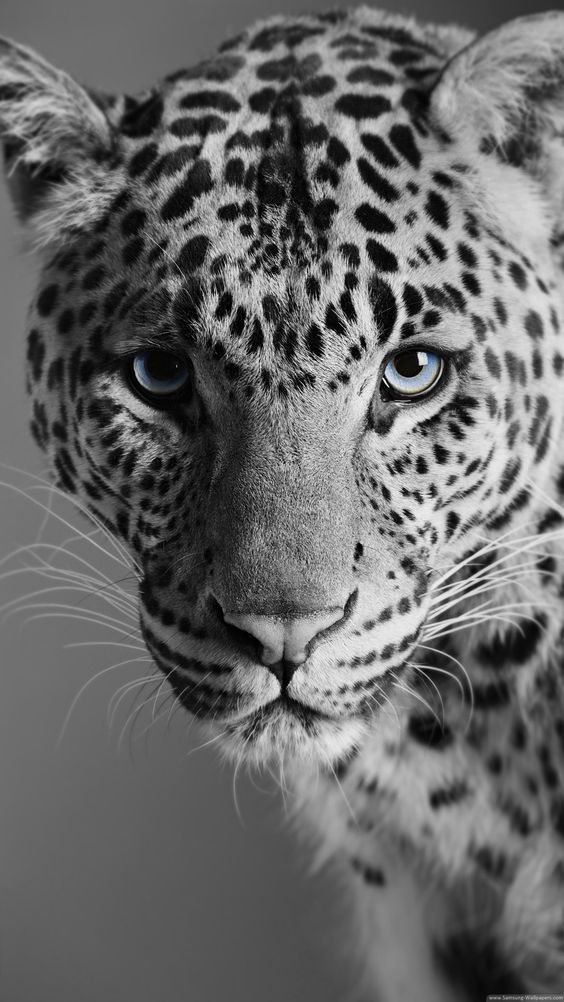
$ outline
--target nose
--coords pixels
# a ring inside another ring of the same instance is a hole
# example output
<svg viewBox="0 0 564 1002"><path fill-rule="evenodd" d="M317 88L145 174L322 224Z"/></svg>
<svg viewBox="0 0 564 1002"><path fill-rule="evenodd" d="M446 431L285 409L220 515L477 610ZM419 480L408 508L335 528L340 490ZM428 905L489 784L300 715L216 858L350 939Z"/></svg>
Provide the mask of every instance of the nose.
<svg viewBox="0 0 564 1002"><path fill-rule="evenodd" d="M248 613L224 612L223 616L225 621L254 638L259 644L261 662L267 666L286 686L297 667L305 662L308 655L308 646L315 637L343 618L345 611L343 606L314 611L305 615L285 616L272 616Z"/></svg>

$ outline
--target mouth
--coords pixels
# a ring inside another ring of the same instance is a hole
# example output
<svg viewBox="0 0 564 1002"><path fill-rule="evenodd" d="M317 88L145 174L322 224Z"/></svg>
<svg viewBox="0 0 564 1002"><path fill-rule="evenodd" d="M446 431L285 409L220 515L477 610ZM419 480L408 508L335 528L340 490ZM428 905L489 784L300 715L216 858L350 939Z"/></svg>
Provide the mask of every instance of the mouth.
<svg viewBox="0 0 564 1002"><path fill-rule="evenodd" d="M282 692L278 697L256 712L266 714L272 716L277 716L282 713L296 720L306 728L315 721L323 720L327 721L332 719L330 716L298 700L287 694L287 692Z"/></svg>
<svg viewBox="0 0 564 1002"><path fill-rule="evenodd" d="M252 711L234 722L236 727L243 730L244 737L248 740L254 740L266 731L273 733L281 729L294 731L313 738L318 735L320 726L337 722L335 718L300 701L283 692L276 698L264 705Z"/></svg>

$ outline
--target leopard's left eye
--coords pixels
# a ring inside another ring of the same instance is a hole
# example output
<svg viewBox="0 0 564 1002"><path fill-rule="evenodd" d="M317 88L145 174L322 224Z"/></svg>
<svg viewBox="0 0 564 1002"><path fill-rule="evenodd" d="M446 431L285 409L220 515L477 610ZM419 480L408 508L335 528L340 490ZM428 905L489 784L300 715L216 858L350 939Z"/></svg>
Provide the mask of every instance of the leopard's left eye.
<svg viewBox="0 0 564 1002"><path fill-rule="evenodd" d="M396 353L388 362L383 373L383 387L391 399L404 400L419 398L430 394L433 390L437 389L445 370L445 363L443 357L427 350L413 349Z"/></svg>
<svg viewBox="0 0 564 1002"><path fill-rule="evenodd" d="M184 359L168 351L157 349L151 349L137 353L130 362L130 381L133 389L141 396L151 402L170 402L189 392L190 378L190 370L188 362Z"/></svg>

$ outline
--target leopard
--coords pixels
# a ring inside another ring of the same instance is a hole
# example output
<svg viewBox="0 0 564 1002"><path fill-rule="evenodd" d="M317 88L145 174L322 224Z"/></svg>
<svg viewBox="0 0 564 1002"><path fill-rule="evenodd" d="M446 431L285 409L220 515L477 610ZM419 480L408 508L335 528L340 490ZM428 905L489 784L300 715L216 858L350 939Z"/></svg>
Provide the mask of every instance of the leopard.
<svg viewBox="0 0 564 1002"><path fill-rule="evenodd" d="M483 35L463 26L432 24L365 6L322 13L268 17L221 44L216 53L133 96L83 86L23 44L0 42L0 126L6 182L25 244L39 267L28 320L27 376L33 436L46 457L54 484L118 541L135 567L140 630L155 667L179 704L235 763L279 772L313 862L330 870L342 891L344 940L351 957L351 991L372 1002L479 1002L489 993L561 991L564 983L564 102L564 14L557 11L517 18Z"/></svg>

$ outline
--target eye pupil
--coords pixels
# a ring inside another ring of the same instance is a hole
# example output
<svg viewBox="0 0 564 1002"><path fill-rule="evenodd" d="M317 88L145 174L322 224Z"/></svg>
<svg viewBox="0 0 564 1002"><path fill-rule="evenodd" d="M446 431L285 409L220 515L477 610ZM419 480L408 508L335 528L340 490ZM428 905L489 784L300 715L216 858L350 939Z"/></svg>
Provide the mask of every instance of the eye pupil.
<svg viewBox="0 0 564 1002"><path fill-rule="evenodd" d="M428 358L427 353L411 351L402 353L394 358L394 366L399 375L405 378L413 378L419 375L424 368L428 363Z"/></svg>
<svg viewBox="0 0 564 1002"><path fill-rule="evenodd" d="M146 372L150 378L160 382L164 382L170 380L174 380L179 374L182 368L180 360L171 354L155 350L145 353L145 359L144 363Z"/></svg>

